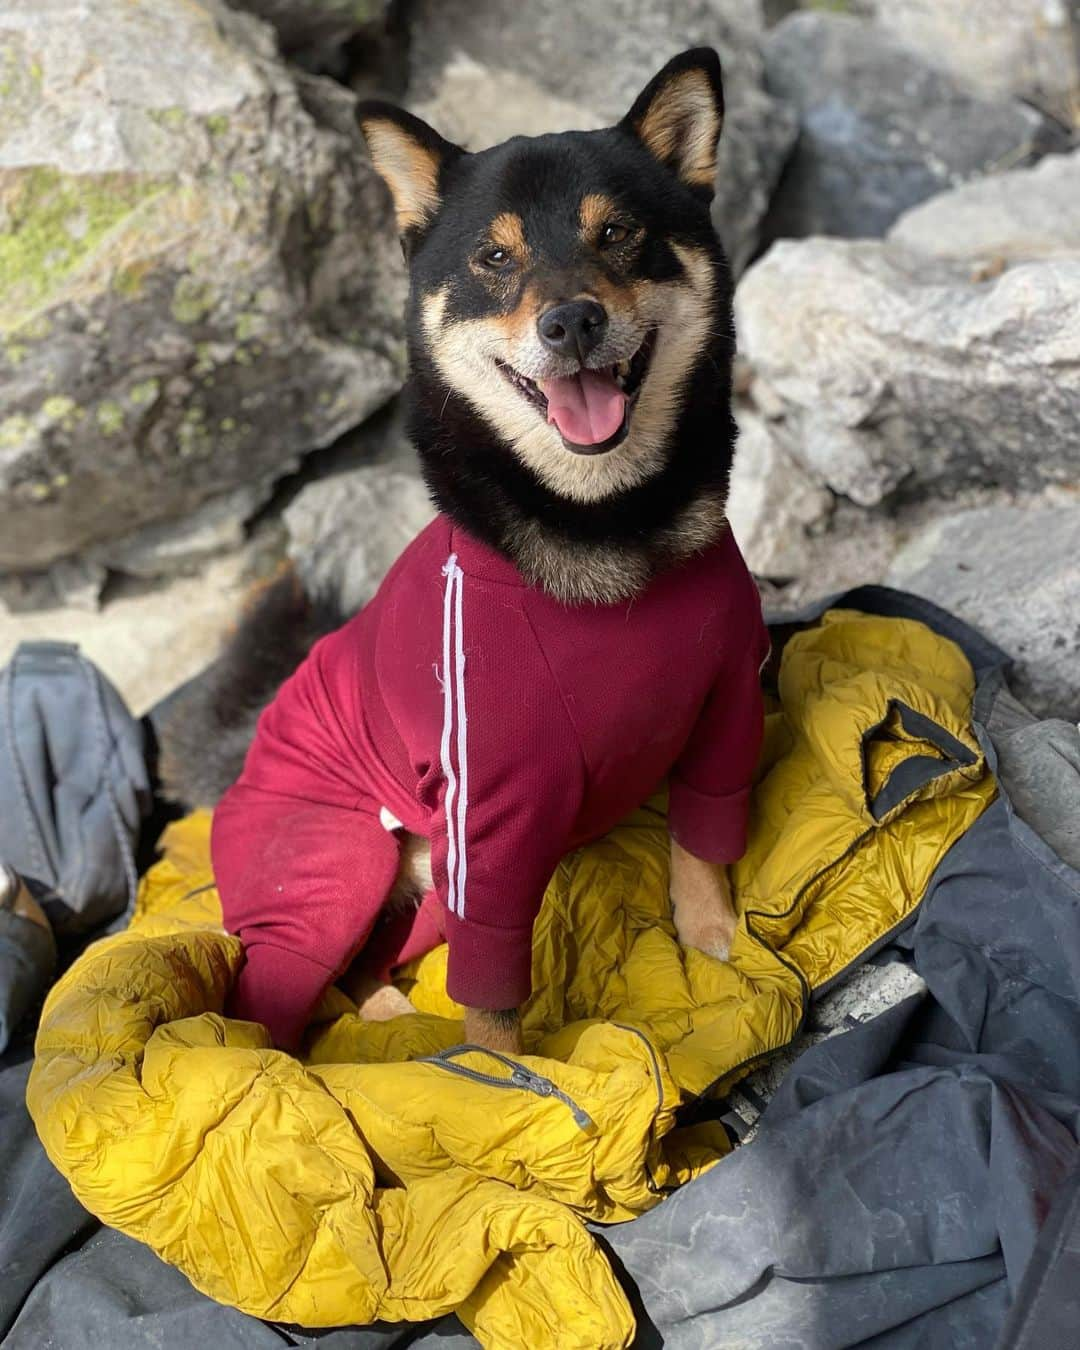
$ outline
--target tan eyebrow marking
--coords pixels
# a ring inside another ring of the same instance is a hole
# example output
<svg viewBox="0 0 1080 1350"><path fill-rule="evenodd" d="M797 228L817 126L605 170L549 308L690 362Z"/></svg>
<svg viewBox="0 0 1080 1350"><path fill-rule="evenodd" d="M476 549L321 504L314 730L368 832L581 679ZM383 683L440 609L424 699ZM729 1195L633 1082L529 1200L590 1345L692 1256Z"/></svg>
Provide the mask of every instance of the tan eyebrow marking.
<svg viewBox="0 0 1080 1350"><path fill-rule="evenodd" d="M603 226L619 214L617 205L612 199L603 194L588 194L582 198L579 209L579 218L583 237L590 241L595 240Z"/></svg>
<svg viewBox="0 0 1080 1350"><path fill-rule="evenodd" d="M502 212L493 219L488 231L488 236L492 244L507 251L519 261L525 261L529 255L521 216L512 212Z"/></svg>

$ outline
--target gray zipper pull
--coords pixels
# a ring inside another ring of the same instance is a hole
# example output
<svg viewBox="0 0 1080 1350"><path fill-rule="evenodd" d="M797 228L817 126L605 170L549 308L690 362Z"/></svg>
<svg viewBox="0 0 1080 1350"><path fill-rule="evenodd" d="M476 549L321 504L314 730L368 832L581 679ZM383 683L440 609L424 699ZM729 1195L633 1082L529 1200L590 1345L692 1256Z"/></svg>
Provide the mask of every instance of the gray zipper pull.
<svg viewBox="0 0 1080 1350"><path fill-rule="evenodd" d="M570 1097L555 1085L550 1079L534 1073L524 1066L518 1065L514 1068L511 1078L516 1084L543 1097L553 1097L567 1106L571 1111L576 1124L587 1134L594 1135L598 1132L597 1127L591 1116Z"/></svg>
<svg viewBox="0 0 1080 1350"><path fill-rule="evenodd" d="M481 1046L462 1044L439 1052L433 1056L422 1058L415 1062L433 1064L460 1076L498 1088L514 1088L527 1091L542 1097L553 1097L569 1108L576 1124L588 1135L595 1135L599 1130L590 1115L549 1079L532 1071L509 1057ZM466 1053L480 1053L488 1055L510 1070L510 1076L505 1078L487 1074L455 1062L457 1056Z"/></svg>

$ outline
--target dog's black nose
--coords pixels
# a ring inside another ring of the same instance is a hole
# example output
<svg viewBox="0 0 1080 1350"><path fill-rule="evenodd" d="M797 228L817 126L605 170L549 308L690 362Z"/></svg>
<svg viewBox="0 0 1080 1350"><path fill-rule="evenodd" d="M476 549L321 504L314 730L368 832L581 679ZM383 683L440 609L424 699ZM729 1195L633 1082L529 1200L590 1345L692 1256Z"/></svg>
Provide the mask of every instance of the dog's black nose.
<svg viewBox="0 0 1080 1350"><path fill-rule="evenodd" d="M605 335L608 321L606 310L594 300L577 300L555 306L541 315L538 321L539 335L547 347L561 355L575 356L583 363L587 354L597 347Z"/></svg>

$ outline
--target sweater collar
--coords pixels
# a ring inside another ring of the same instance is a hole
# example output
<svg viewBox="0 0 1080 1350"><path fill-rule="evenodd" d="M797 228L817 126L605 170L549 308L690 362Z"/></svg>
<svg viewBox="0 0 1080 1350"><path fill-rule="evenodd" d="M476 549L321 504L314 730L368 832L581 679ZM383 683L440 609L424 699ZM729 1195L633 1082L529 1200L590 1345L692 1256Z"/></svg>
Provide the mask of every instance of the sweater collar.
<svg viewBox="0 0 1080 1350"><path fill-rule="evenodd" d="M525 588L529 585L512 560L494 548L478 539L448 517L446 517L449 528L450 551L457 554L459 564L464 572L479 579Z"/></svg>

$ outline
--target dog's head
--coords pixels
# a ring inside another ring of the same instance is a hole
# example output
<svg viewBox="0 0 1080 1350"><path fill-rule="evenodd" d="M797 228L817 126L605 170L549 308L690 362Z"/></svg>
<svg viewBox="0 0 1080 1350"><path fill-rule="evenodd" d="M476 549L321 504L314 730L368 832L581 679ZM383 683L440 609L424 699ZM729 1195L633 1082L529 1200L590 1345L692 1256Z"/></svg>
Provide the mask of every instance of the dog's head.
<svg viewBox="0 0 1080 1350"><path fill-rule="evenodd" d="M698 420L717 404L726 415L732 342L729 271L709 219L723 106L719 60L714 51L699 48L676 57L651 81L623 120L609 129L514 139L472 155L444 140L425 123L388 103L364 102L358 114L376 169L390 188L410 272L410 356L420 401L445 417L448 403L464 403L498 446L541 488L566 503L595 504L645 486L667 467L698 371L711 394L696 399ZM727 435L727 422L713 419L711 436Z"/></svg>

